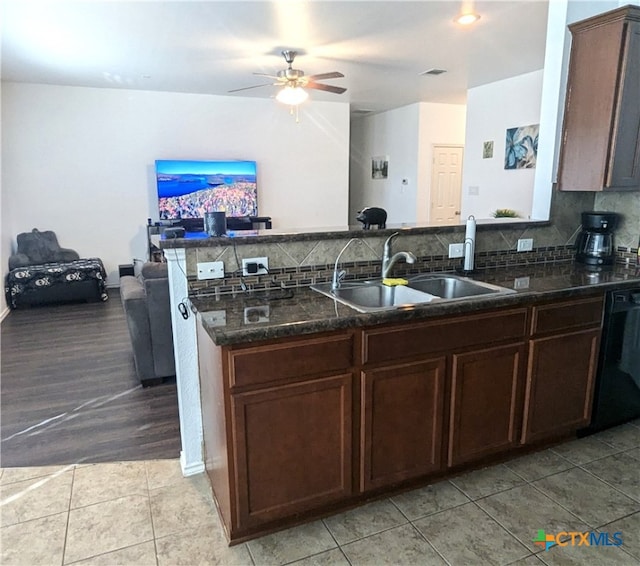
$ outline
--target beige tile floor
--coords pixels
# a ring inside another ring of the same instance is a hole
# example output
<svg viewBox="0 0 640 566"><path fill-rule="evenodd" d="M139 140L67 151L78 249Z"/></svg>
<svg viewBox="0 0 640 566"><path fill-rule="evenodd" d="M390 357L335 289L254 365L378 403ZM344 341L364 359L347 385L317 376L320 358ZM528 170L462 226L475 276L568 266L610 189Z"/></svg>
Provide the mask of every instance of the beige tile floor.
<svg viewBox="0 0 640 566"><path fill-rule="evenodd" d="M301 565L490 565L640 565L640 420L596 435L369 504L359 508L232 547L227 547L215 510L206 476L182 477L178 460L166 460L26 468L7 468L0 471L0 565L20 565L263 565L294 564ZM622 532L624 543L619 547L557 546L546 552L532 543L539 528L553 534L562 531Z"/></svg>

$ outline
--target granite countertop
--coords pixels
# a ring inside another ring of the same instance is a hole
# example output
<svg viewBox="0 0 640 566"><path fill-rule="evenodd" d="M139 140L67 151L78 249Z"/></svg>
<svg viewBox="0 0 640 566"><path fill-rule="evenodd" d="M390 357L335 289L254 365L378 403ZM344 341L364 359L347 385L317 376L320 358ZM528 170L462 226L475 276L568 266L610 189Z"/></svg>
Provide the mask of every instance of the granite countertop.
<svg viewBox="0 0 640 566"><path fill-rule="evenodd" d="M541 266L495 268L480 271L471 278L516 290L515 293L496 296L486 295L455 301L420 305L373 313L360 313L307 287L258 291L236 296L200 296L191 298L192 305L207 332L217 345L228 345L356 327L369 326L395 322L412 321L502 307L526 305L541 300L579 297L607 290L640 286L640 271L620 265L597 273L571 261Z"/></svg>

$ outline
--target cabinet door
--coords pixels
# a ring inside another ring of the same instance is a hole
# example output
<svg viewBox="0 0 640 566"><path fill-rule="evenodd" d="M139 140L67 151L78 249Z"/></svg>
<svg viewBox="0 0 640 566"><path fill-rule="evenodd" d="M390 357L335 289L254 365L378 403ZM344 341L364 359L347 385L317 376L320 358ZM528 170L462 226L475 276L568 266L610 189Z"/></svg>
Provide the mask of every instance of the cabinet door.
<svg viewBox="0 0 640 566"><path fill-rule="evenodd" d="M383 486L436 471L441 468L441 438L443 417L445 357L428 361L401 364L363 372L362 393L363 418L361 456L361 489L366 490Z"/></svg>
<svg viewBox="0 0 640 566"><path fill-rule="evenodd" d="M479 459L485 456L507 450L518 443L522 416L523 363L525 352L524 343L481 350L453 356L448 457L448 465L453 466Z"/></svg>
<svg viewBox="0 0 640 566"><path fill-rule="evenodd" d="M234 465L237 500L236 522L239 528L248 527L317 507L350 495L352 491L352 439L352 374L347 374L232 395L232 431L235 441Z"/></svg>
<svg viewBox="0 0 640 566"><path fill-rule="evenodd" d="M640 188L640 107L637 102L640 97L640 66L639 49L640 31L638 21L640 10L637 6L628 6L570 25L572 40L558 176L559 190L594 191Z"/></svg>
<svg viewBox="0 0 640 566"><path fill-rule="evenodd" d="M640 97L640 22L629 22L626 32L622 61L622 71L617 110L614 125L614 135L612 144L610 161L606 183L606 187L625 189L640 189L640 105L638 101Z"/></svg>
<svg viewBox="0 0 640 566"><path fill-rule="evenodd" d="M525 401L522 442L525 443L575 430L590 422L600 329L593 329L532 340L530 346Z"/></svg>

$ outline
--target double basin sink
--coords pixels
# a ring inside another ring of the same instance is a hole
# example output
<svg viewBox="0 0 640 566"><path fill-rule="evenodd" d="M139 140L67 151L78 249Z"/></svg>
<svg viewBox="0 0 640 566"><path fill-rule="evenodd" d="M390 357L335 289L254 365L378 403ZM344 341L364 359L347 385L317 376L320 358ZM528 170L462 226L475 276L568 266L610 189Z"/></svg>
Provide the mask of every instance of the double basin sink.
<svg viewBox="0 0 640 566"><path fill-rule="evenodd" d="M455 301L486 295L497 295L515 293L513 290L447 273L448 274L429 274L419 275L409 279L407 285L386 286L380 279L355 282L343 282L338 289L333 290L331 283L312 285L312 289L325 295L362 313L395 309L408 306Z"/></svg>

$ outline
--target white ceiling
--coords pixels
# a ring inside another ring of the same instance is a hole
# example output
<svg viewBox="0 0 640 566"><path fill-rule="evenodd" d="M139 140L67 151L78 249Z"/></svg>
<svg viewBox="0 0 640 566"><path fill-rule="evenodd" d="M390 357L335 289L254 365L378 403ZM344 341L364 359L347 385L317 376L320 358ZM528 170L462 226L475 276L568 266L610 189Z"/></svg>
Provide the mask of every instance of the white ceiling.
<svg viewBox="0 0 640 566"><path fill-rule="evenodd" d="M2 79L10 81L81 86L227 95L229 90L269 82L253 72L273 74L287 66L280 53L285 48L301 52L293 66L309 75L333 71L342 72L346 78L323 81L349 89L342 96L313 90L310 99L350 102L352 112L364 110L381 111L420 101L465 103L466 89L543 68L547 9L547 0L483 1L471 2L482 18L471 28L462 28L452 20L461 10L463 1L345 1L321 0L293 1L183 1L4 0L2 23ZM277 91L273 85L232 94L228 96L274 97ZM419 76L423 71L436 67L448 72L439 76Z"/></svg>

